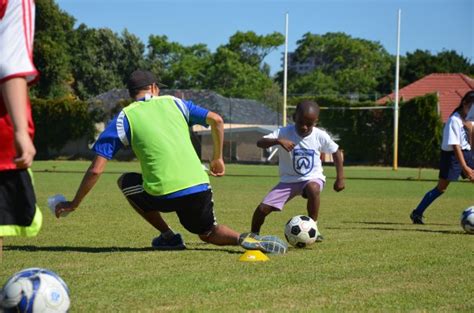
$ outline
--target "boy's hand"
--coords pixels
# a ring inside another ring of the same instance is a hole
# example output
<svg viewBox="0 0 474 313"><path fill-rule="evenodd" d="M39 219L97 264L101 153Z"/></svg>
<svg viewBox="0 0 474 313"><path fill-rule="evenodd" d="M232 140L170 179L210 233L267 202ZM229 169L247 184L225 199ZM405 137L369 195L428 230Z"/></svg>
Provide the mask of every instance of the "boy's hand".
<svg viewBox="0 0 474 313"><path fill-rule="evenodd" d="M466 176L466 178L467 178L472 182L474 182L474 170L468 167L464 169L463 170L463 171Z"/></svg>
<svg viewBox="0 0 474 313"><path fill-rule="evenodd" d="M336 192L339 192L345 189L345 183L343 178L337 178L335 182L333 187Z"/></svg>
<svg viewBox="0 0 474 313"><path fill-rule="evenodd" d="M225 167L223 159L215 159L210 162L210 174L213 176L219 177L224 175L225 173Z"/></svg>
<svg viewBox="0 0 474 313"><path fill-rule="evenodd" d="M278 143L287 151L289 152L293 150L295 146L295 145L292 141L285 139L278 139Z"/></svg>
<svg viewBox="0 0 474 313"><path fill-rule="evenodd" d="M14 161L18 169L19 168L27 168L31 167L34 157L36 153L36 150L30 137L26 131L24 132L15 132L14 136L15 144L17 155Z"/></svg>

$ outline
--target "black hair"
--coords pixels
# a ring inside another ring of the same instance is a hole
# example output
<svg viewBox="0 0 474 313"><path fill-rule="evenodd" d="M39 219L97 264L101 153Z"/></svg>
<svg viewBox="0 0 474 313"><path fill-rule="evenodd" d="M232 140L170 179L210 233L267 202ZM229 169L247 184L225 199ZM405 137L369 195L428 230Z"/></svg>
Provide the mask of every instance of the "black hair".
<svg viewBox="0 0 474 313"><path fill-rule="evenodd" d="M468 102L468 100L472 98L473 102L474 100L474 90L470 90L465 94L460 102L460 103L451 114L450 116L461 110L463 105Z"/></svg>
<svg viewBox="0 0 474 313"><path fill-rule="evenodd" d="M298 114L304 114L308 112L314 111L318 116L320 110L319 106L315 101L307 100L303 100L297 104L296 109L293 115L293 119L295 119L297 113Z"/></svg>

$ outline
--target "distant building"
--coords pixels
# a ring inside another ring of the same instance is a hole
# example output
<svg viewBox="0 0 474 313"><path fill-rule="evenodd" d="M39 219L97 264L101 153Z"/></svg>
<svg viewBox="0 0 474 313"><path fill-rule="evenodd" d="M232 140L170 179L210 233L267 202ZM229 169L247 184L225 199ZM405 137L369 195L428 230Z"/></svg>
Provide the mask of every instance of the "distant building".
<svg viewBox="0 0 474 313"><path fill-rule="evenodd" d="M309 58L303 62L300 62L296 61L296 53L292 52L288 52L288 71L292 71L297 73L300 74L306 74L311 72L315 70L317 65L315 59L316 58ZM284 66L284 55L282 58L282 69Z"/></svg>
<svg viewBox="0 0 474 313"><path fill-rule="evenodd" d="M419 80L400 89L399 94L400 99L407 101L412 98L425 95L431 93L437 93L439 101L438 107L443 123L446 122L452 112L459 104L464 94L470 90L474 89L474 79L464 74L458 73L454 74L446 73L434 73L424 77ZM391 94L381 98L376 101L379 105L394 100L395 95L392 92Z"/></svg>

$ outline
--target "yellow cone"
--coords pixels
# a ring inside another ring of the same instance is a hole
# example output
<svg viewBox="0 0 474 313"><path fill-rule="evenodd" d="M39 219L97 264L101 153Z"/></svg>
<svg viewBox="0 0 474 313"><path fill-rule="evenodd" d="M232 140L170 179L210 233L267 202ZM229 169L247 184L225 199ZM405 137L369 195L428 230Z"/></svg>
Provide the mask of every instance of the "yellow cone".
<svg viewBox="0 0 474 313"><path fill-rule="evenodd" d="M268 261L269 259L265 254L258 250L247 250L244 254L243 253L239 259L239 261L251 262L260 261Z"/></svg>

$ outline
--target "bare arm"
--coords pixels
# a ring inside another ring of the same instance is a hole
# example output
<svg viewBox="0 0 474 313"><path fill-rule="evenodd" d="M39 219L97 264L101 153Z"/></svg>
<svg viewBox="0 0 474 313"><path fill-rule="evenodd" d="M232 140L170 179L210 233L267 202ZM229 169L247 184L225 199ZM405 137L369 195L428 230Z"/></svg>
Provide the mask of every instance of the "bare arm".
<svg viewBox="0 0 474 313"><path fill-rule="evenodd" d="M211 131L213 142L213 158L210 164L210 174L213 176L223 176L225 173L225 167L223 159L223 152L224 130L224 124L223 120L219 114L210 111L206 118L206 123L211 126Z"/></svg>
<svg viewBox="0 0 474 313"><path fill-rule="evenodd" d="M474 182L474 169L471 169L467 164L465 160L460 146L458 145L453 145L453 147L454 153L458 161L461 166L464 173L471 182Z"/></svg>
<svg viewBox="0 0 474 313"><path fill-rule="evenodd" d="M1 90L7 111L12 121L14 132L14 138L17 155L14 161L18 168L26 168L30 167L33 161L36 151L32 141L28 133L28 119L27 115L28 91L27 83L26 79L22 77L10 79L0 85Z"/></svg>
<svg viewBox="0 0 474 313"><path fill-rule="evenodd" d="M343 162L343 158L341 150L339 150L332 154L336 171L336 180L334 184L334 190L338 192L343 190L345 187L344 177Z"/></svg>
<svg viewBox="0 0 474 313"><path fill-rule="evenodd" d="M292 141L284 139L283 139L262 138L257 142L257 146L264 149L277 145L279 145L283 147L287 152L292 151L295 145Z"/></svg>
<svg viewBox="0 0 474 313"><path fill-rule="evenodd" d="M56 217L59 218L62 212L67 212L74 211L80 204L84 198L94 186L98 180L105 169L107 159L101 156L96 156L93 160L91 164L85 174L79 187L73 200L64 202L58 203L56 207Z"/></svg>

